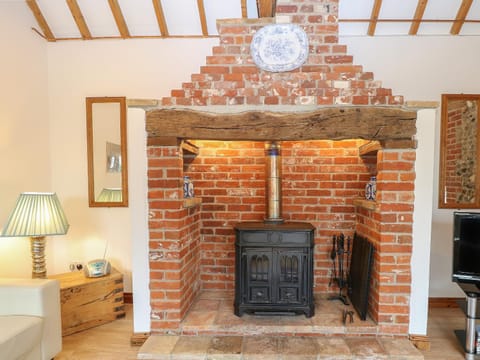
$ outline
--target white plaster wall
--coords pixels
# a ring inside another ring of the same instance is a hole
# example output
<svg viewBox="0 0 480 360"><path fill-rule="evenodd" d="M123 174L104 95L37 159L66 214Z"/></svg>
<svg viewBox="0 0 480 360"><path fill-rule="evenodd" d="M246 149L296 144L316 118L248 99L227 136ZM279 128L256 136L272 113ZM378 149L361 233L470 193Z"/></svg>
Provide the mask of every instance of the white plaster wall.
<svg viewBox="0 0 480 360"><path fill-rule="evenodd" d="M429 276L429 268L431 237L431 232L433 197L433 189L431 185L434 180L434 148L435 138L430 134L435 133L436 109L425 109L417 111L417 132L416 136L418 144L416 154L415 170L416 174L415 183L415 189L420 189L415 192L413 223L413 245L411 265L412 279L410 305L410 314L409 333L419 335L427 335Z"/></svg>
<svg viewBox="0 0 480 360"><path fill-rule="evenodd" d="M0 148L0 229L4 225L10 212L12 211L19 194L26 191L53 191L50 185L51 173L50 169L49 146L50 138L49 131L47 94L46 90L47 80L47 55L46 42L31 30L35 22L28 7L22 2L0 2ZM0 277L31 277L31 263L29 238L0 238ZM47 239L47 258L52 256L52 248ZM57 193L61 201L63 194Z"/></svg>
<svg viewBox="0 0 480 360"><path fill-rule="evenodd" d="M49 108L51 121L52 181L54 187L66 195L64 200L65 206L71 225L66 241L54 242L55 258L50 260L54 265L54 272L66 272L70 261L84 262L103 255L105 245L108 240L107 259L125 275L125 291L134 291L134 332L149 331L148 254L148 241L146 205L146 156L144 110L129 110L127 122L128 132L129 208L89 208L87 194L87 174L85 96L124 96L128 98L159 99L163 96L169 96L171 89L179 88L182 82L190 81L190 74L199 72L217 39L203 39L151 40L104 40L83 42L71 41L48 44L48 76ZM136 269L136 276L132 281L132 269Z"/></svg>

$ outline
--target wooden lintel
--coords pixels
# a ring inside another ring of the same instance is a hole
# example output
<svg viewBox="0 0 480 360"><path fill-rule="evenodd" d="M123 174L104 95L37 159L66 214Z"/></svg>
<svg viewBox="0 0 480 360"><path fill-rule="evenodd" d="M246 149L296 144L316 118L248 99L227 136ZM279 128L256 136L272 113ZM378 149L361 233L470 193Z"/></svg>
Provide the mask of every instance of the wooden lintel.
<svg viewBox="0 0 480 360"><path fill-rule="evenodd" d="M199 148L188 140L183 140L181 143L181 148L185 151L189 153L194 155L198 155L199 153Z"/></svg>
<svg viewBox="0 0 480 360"><path fill-rule="evenodd" d="M383 140L380 142L382 150L383 149L416 149L417 147L417 141L412 139L410 140L402 140L390 139L388 140Z"/></svg>
<svg viewBox="0 0 480 360"><path fill-rule="evenodd" d="M172 136L168 137L160 136L148 136L147 141L147 145L150 146L179 146L181 142L181 141L182 140L177 137Z"/></svg>
<svg viewBox="0 0 480 360"><path fill-rule="evenodd" d="M408 111L400 108L382 107L329 107L310 112L284 112L250 111L232 114L202 112L188 109L154 109L146 112L146 127L149 138L169 137L185 139L208 140L248 140L252 141L295 140L338 140L356 138L370 140L386 141L399 140L411 142L416 132L416 111Z"/></svg>
<svg viewBox="0 0 480 360"><path fill-rule="evenodd" d="M359 147L359 155L361 156L377 152L379 150L382 148L381 144L377 141L371 141Z"/></svg>

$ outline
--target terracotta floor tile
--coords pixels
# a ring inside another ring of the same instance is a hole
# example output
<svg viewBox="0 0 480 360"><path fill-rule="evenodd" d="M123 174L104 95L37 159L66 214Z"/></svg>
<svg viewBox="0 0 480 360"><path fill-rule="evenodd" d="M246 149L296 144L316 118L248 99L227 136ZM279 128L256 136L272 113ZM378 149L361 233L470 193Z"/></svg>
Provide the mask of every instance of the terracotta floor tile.
<svg viewBox="0 0 480 360"><path fill-rule="evenodd" d="M346 338L345 340L354 358L371 359L388 359L388 355L380 344L376 338L370 337L360 337L356 338Z"/></svg>
<svg viewBox="0 0 480 360"><path fill-rule="evenodd" d="M318 359L320 360L334 359L332 356L335 356L335 359L339 359L343 360L352 359L352 354L347 344L343 338L321 337L316 339L318 346Z"/></svg>
<svg viewBox="0 0 480 360"><path fill-rule="evenodd" d="M209 348L207 351L207 360L240 360L242 356L241 352L242 350L243 337L239 336L220 336L212 338L212 340Z"/></svg>
<svg viewBox="0 0 480 360"><path fill-rule="evenodd" d="M243 356L244 360L280 360L278 353L278 338L274 337L249 337L244 337L242 351Z"/></svg>
<svg viewBox="0 0 480 360"><path fill-rule="evenodd" d="M279 352L281 355L281 359L285 360L289 360L293 359L298 360L317 360L318 348L318 344L315 339L311 338L301 337L283 337L278 340Z"/></svg>
<svg viewBox="0 0 480 360"><path fill-rule="evenodd" d="M179 339L179 336L150 336L142 346L139 351L137 355L137 359L144 360L142 359L149 360L170 360L170 355L176 344Z"/></svg>
<svg viewBox="0 0 480 360"><path fill-rule="evenodd" d="M381 345L385 350L388 355L388 360L423 360L423 356L408 339L399 339L379 338L378 340Z"/></svg>
<svg viewBox="0 0 480 360"><path fill-rule="evenodd" d="M201 336L182 336L177 342L171 353L171 360L204 360L211 343L213 337Z"/></svg>

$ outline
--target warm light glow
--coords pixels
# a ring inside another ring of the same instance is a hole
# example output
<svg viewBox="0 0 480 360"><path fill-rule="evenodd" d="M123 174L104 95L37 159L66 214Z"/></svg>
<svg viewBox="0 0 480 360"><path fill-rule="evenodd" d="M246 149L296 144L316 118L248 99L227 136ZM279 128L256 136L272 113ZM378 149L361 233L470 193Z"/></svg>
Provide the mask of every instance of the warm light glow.
<svg viewBox="0 0 480 360"><path fill-rule="evenodd" d="M45 255L46 235L63 235L68 231L69 225L57 196L55 193L21 193L15 207L2 231L1 236L6 237L18 237L31 236L32 278L46 278L46 268Z"/></svg>

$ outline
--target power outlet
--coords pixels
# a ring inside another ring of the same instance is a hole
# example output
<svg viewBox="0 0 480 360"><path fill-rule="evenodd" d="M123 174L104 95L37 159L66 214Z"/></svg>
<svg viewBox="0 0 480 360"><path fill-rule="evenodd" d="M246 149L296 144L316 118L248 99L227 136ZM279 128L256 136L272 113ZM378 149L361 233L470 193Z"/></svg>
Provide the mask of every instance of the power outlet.
<svg viewBox="0 0 480 360"><path fill-rule="evenodd" d="M84 270L83 269L83 264L80 262L78 262L74 261L76 262L72 262L69 264L69 268L71 272L80 271Z"/></svg>

